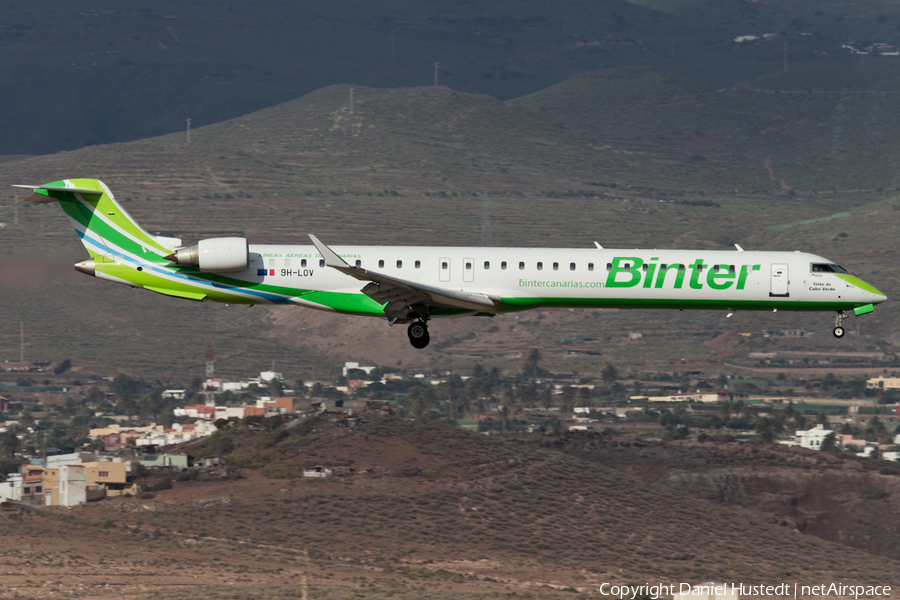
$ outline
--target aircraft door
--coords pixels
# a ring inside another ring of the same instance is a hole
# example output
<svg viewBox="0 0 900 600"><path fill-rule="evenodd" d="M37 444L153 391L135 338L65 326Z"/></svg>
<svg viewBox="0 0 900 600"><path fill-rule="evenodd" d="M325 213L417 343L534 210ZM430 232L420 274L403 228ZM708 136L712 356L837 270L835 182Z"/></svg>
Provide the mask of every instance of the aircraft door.
<svg viewBox="0 0 900 600"><path fill-rule="evenodd" d="M474 258L464 258L463 261L464 265L463 272L463 282L474 282Z"/></svg>
<svg viewBox="0 0 900 600"><path fill-rule="evenodd" d="M771 264L771 279L770 296L775 297L788 297L789 294L788 264Z"/></svg>
<svg viewBox="0 0 900 600"><path fill-rule="evenodd" d="M440 282L450 282L450 257L440 258L440 262L439 279Z"/></svg>

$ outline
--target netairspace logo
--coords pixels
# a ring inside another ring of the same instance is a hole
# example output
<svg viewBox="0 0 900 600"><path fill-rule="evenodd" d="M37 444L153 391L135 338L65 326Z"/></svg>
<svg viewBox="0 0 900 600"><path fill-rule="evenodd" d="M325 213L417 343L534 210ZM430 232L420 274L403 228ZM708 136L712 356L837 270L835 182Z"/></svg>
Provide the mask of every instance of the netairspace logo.
<svg viewBox="0 0 900 600"><path fill-rule="evenodd" d="M807 585L796 583L781 583L773 585L749 585L741 583L715 583L696 585L688 583L629 585L615 585L604 582L599 589L600 594L622 599L635 600L639 598L648 598L655 600L665 597L679 595L682 599L691 597L704 598L731 597L736 599L741 596L772 596L798 598L813 596L827 596L865 598L890 597L892 588L888 586L874 585L847 585L833 583L829 584Z"/></svg>

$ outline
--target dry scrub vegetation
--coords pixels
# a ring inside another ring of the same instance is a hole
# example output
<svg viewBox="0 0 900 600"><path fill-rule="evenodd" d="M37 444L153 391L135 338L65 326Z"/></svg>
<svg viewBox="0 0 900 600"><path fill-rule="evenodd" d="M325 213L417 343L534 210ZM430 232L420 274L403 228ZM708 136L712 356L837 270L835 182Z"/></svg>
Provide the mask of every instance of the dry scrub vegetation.
<svg viewBox="0 0 900 600"><path fill-rule="evenodd" d="M355 568L382 591L366 591L366 597L384 597L417 584L428 590L472 590L526 589L533 584L592 591L603 581L797 581L893 582L897 563L795 531L658 481L648 480L563 449L550 438L536 441L483 436L429 421L406 421L384 416L354 428L336 427L321 418L295 437L287 436L267 449L271 462L263 465L341 464L374 471L326 479L268 479L257 471L243 470L243 477L217 481L176 481L173 488L156 492L153 497L110 500L61 513L60 529L73 532L93 531L120 544L158 548L157 561L173 543L180 553L198 552L202 568L229 574L235 585L255 581L277 582L301 573L319 576L332 565ZM251 441L267 433L236 430L216 437L214 448L229 440L234 446L234 458L260 453ZM314 580L324 596L347 584L346 576L334 574L335 580ZM27 528L52 522L50 517L24 516L15 526ZM236 566L239 557L260 556L260 563ZM106 520L110 528L97 527Z"/></svg>

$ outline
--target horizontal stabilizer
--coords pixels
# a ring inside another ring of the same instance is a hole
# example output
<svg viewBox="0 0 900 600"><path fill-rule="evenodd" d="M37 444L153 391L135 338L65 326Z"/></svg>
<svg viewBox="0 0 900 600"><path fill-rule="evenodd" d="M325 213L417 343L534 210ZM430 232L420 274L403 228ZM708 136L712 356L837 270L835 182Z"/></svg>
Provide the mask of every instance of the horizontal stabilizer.
<svg viewBox="0 0 900 600"><path fill-rule="evenodd" d="M66 192L86 194L97 195L102 195L104 191L87 188L67 187L63 186L29 185L14 184L12 187L22 188L26 189L51 191Z"/></svg>
<svg viewBox="0 0 900 600"><path fill-rule="evenodd" d="M51 203L57 200L46 194L38 192L41 190L48 192L62 192L77 193L85 195L93 195L98 196L103 194L103 191L94 189L60 186L38 185L31 185L13 184L12 187L33 190L35 193L25 199L25 202L34 203Z"/></svg>
<svg viewBox="0 0 900 600"><path fill-rule="evenodd" d="M179 298L197 301L202 301L206 298L207 294L188 291L183 290L179 290L149 286L143 286L143 288L160 294Z"/></svg>

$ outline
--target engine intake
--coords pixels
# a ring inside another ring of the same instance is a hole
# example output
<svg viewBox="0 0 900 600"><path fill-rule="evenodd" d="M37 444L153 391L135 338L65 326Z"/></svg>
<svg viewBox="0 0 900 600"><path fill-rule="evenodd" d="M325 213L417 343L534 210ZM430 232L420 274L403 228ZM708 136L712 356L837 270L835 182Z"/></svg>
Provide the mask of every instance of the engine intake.
<svg viewBox="0 0 900 600"><path fill-rule="evenodd" d="M239 237L227 237L202 240L196 245L180 248L170 255L166 256L167 259L181 266L187 266L194 267L206 272L233 272L247 270L249 263L249 247L246 239Z"/></svg>

